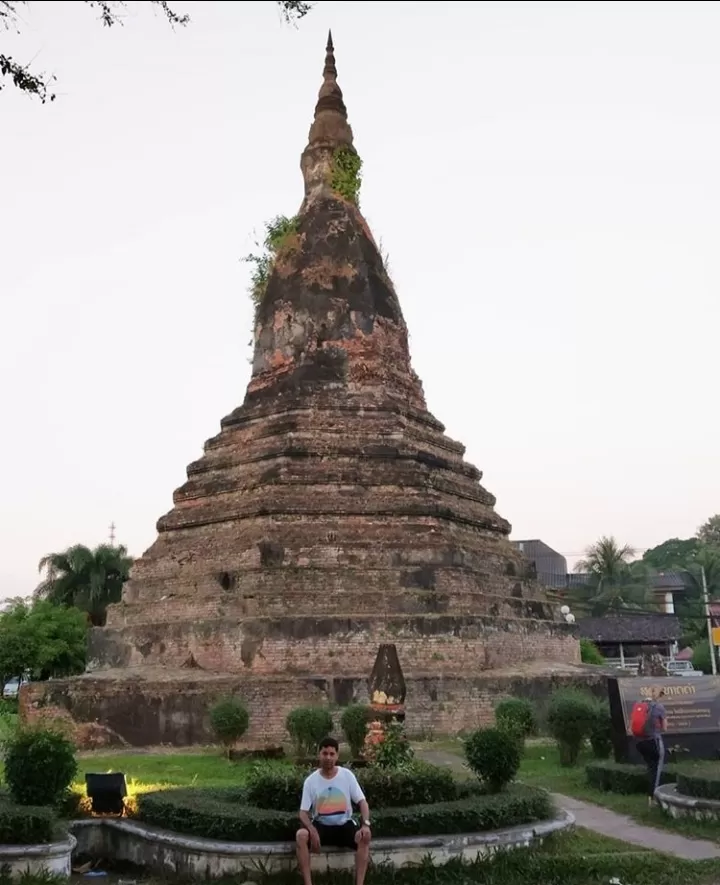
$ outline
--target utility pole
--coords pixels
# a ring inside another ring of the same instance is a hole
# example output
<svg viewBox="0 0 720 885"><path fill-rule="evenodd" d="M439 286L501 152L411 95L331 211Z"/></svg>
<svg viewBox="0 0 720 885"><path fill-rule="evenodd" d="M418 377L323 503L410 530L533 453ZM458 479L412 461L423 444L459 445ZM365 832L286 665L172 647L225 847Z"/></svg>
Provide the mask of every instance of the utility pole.
<svg viewBox="0 0 720 885"><path fill-rule="evenodd" d="M717 664L715 647L713 643L712 626L712 622L710 612L707 586L706 575L704 566L701 566L701 572L703 596L707 625L708 639L710 650L710 657L711 661L712 675L717 676Z"/></svg>
<svg viewBox="0 0 720 885"><path fill-rule="evenodd" d="M116 527L114 522L112 522L109 527L110 531L109 539L110 541L110 545L114 547L115 537L115 531Z"/></svg>

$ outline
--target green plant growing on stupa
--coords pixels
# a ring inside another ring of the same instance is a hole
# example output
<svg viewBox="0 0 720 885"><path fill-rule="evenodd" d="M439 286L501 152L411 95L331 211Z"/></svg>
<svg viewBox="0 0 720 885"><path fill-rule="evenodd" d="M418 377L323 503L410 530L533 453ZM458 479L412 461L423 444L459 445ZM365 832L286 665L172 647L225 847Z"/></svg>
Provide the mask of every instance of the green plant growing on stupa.
<svg viewBox="0 0 720 885"><path fill-rule="evenodd" d="M362 181L361 177L362 161L358 154L349 147L341 147L334 151L332 162L332 170L330 184L332 190L345 199L357 205L359 201L359 194Z"/></svg>
<svg viewBox="0 0 720 885"><path fill-rule="evenodd" d="M271 273L279 254L297 232L299 224L298 217L277 216L265 224L265 235L261 243L256 240L255 245L262 251L257 254L253 253L246 255L242 260L253 265L250 280L249 293L255 307L255 320L260 305L265 294Z"/></svg>

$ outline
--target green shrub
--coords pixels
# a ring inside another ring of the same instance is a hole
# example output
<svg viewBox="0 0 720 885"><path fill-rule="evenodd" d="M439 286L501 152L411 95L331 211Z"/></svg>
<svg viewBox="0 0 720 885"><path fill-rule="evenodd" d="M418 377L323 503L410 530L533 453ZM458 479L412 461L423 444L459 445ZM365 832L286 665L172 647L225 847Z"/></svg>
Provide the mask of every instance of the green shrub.
<svg viewBox="0 0 720 885"><path fill-rule="evenodd" d="M498 703L495 709L495 719L497 728L514 737L519 741L522 747L526 738L535 733L537 728L535 713L532 703L525 698L505 698Z"/></svg>
<svg viewBox="0 0 720 885"><path fill-rule="evenodd" d="M295 752L298 757L317 755L319 743L332 732L333 728L332 716L328 708L316 706L309 706L293 709L286 718L286 728L292 740Z"/></svg>
<svg viewBox="0 0 720 885"><path fill-rule="evenodd" d="M185 788L141 794L138 798L138 817L144 822L180 833L227 841L291 841L298 826L297 812L270 811L245 804L242 800L242 792L235 788L204 789L200 788ZM547 791L520 785L514 785L504 793L493 795L474 795L466 799L427 805L373 809L373 835L377 837L414 836L477 832L525 824L552 816L552 807Z"/></svg>
<svg viewBox="0 0 720 885"><path fill-rule="evenodd" d="M298 813L304 780L311 773L312 769L297 767L279 767L259 764L253 767L246 779L244 797L248 804L265 810L272 810Z"/></svg>
<svg viewBox="0 0 720 885"><path fill-rule="evenodd" d="M77 771L74 746L66 736L55 730L46 728L22 728L5 741L5 778L13 800L22 805L48 806L57 804L66 792Z"/></svg>
<svg viewBox="0 0 720 885"><path fill-rule="evenodd" d="M608 702L597 702L594 707L594 715L589 737L593 755L597 759L608 759L611 755L613 747L612 736L612 723L610 710Z"/></svg>
<svg viewBox="0 0 720 885"><path fill-rule="evenodd" d="M416 805L426 803L453 801L460 798L458 787L448 769L417 761L413 762L401 769L371 767L357 770L356 775L370 805L373 810L394 805ZM251 805L263 809L297 813L304 779L310 772L309 768L282 768L258 765L253 768L246 782L246 801Z"/></svg>
<svg viewBox="0 0 720 885"><path fill-rule="evenodd" d="M17 698L0 698L0 716L5 715L10 715L14 716L18 714L19 707Z"/></svg>
<svg viewBox="0 0 720 885"><path fill-rule="evenodd" d="M47 807L35 807L27 805L16 805L0 797L0 844L10 844L25 845L51 842L65 835L52 809Z"/></svg>
<svg viewBox="0 0 720 885"><path fill-rule="evenodd" d="M382 768L396 769L408 765L414 758L414 752L402 723L395 721L386 723L384 730L384 739L373 748L372 764Z"/></svg>
<svg viewBox="0 0 720 885"><path fill-rule="evenodd" d="M587 783L593 788L607 792L625 795L644 794L648 792L648 772L644 766L606 761L599 761L588 764L585 770ZM661 775L661 784L676 782L677 769L671 765L663 767Z"/></svg>
<svg viewBox="0 0 720 885"><path fill-rule="evenodd" d="M341 727L346 740L350 747L352 757L356 759L360 757L362 753L367 732L367 727L372 711L367 705L357 704L352 704L343 710L340 721Z"/></svg>
<svg viewBox="0 0 720 885"><path fill-rule="evenodd" d="M210 713L211 726L218 740L226 749L229 755L230 748L246 733L249 726L250 719L248 711L244 705L238 698L229 697L220 700L211 708Z"/></svg>
<svg viewBox="0 0 720 885"><path fill-rule="evenodd" d="M707 675L712 674L712 665L709 645L707 639L703 639L692 646L692 662L694 669L701 671Z"/></svg>
<svg viewBox="0 0 720 885"><path fill-rule="evenodd" d="M605 663L605 659L595 644L595 643L588 639L582 638L581 637L580 642L581 661L583 664L594 665L602 665Z"/></svg>
<svg viewBox="0 0 720 885"><path fill-rule="evenodd" d="M464 742L465 757L470 768L492 793L500 792L515 776L520 766L521 754L518 742L509 738L506 733L498 729L479 729L470 735Z"/></svg>
<svg viewBox="0 0 720 885"><path fill-rule="evenodd" d="M547 719L549 732L558 745L561 766L572 766L576 764L578 756L584 742L590 735L595 717L595 703L593 698L584 692L572 689L563 689L553 694L550 700Z"/></svg>
<svg viewBox="0 0 720 885"><path fill-rule="evenodd" d="M680 794L700 799L704 799L716 801L720 801L720 775L699 774L695 773L678 772L676 779L677 789Z"/></svg>

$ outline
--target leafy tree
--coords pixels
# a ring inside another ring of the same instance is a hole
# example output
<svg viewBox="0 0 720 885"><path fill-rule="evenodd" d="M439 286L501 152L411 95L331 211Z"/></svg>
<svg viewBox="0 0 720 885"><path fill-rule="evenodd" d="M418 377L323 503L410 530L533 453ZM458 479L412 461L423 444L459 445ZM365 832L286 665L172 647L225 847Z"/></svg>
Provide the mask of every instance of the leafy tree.
<svg viewBox="0 0 720 885"><path fill-rule="evenodd" d="M87 613L92 624L101 627L105 622L107 605L121 601L123 585L128 578L132 560L125 547L102 544L93 550L83 545L76 545L62 552L48 554L39 561L39 571L47 570L46 579L35 589L35 598L44 599L57 605L73 606Z"/></svg>
<svg viewBox="0 0 720 885"><path fill-rule="evenodd" d="M690 563L694 562L698 553L702 548L702 542L697 538L682 539L672 538L645 552L642 559L647 565L659 571L682 570L687 569Z"/></svg>
<svg viewBox="0 0 720 885"><path fill-rule="evenodd" d="M605 663L605 659L595 644L590 639L582 638L581 637L580 642L581 661L583 664L594 665L602 665Z"/></svg>
<svg viewBox="0 0 720 885"><path fill-rule="evenodd" d="M705 544L712 545L720 547L720 513L711 517L698 529L697 538Z"/></svg>
<svg viewBox="0 0 720 885"><path fill-rule="evenodd" d="M614 537L602 537L594 544L587 548L584 558L578 561L575 567L575 572L589 574L589 584L575 588L573 594L579 603L587 605L593 615L600 616L608 612L631 608L642 608L651 604L647 567L641 562L631 562L635 554L634 549L627 545L620 545Z"/></svg>
<svg viewBox="0 0 720 885"><path fill-rule="evenodd" d="M16 61L11 57L0 53L0 76L7 78L21 91L38 98L44 103L48 100L53 101L56 95L48 89L49 84L56 79L53 75L49 77L41 73L33 73L28 66ZM123 11L128 5L120 0L82 0L88 7L99 10L99 17L105 27L111 27L117 24L123 25ZM28 0L0 0L0 28L19 32L22 24L21 8L28 6ZM294 22L304 17L311 9L314 4L301 0L275 0L286 23ZM166 0L145 0L149 5L161 10L171 26L185 26L190 20L189 14L177 14Z"/></svg>
<svg viewBox="0 0 720 885"><path fill-rule="evenodd" d="M694 669L699 670L708 675L712 675L712 667L710 647L706 631L704 636L699 637L693 645L692 649L693 653L692 657L692 661Z"/></svg>
<svg viewBox="0 0 720 885"><path fill-rule="evenodd" d="M31 603L17 601L0 614L0 684L4 685L8 680L29 673L33 679L45 679L66 676L84 672L86 657L87 631L87 619L85 614L76 608L55 605L45 600L37 600Z"/></svg>

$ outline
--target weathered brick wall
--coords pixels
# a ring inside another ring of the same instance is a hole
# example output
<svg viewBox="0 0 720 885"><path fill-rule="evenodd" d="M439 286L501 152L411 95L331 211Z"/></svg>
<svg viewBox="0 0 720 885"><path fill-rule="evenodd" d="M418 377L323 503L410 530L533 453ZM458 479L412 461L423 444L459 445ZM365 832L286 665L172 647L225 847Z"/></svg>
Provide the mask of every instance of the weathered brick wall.
<svg viewBox="0 0 720 885"><path fill-rule="evenodd" d="M149 746L164 744L182 746L213 742L207 712L214 700L229 694L243 698L251 713L251 726L247 738L249 744L260 745L287 740L284 724L288 711L303 704L330 704L339 713L342 706L354 700L367 701L366 679L241 678L195 676L190 670L182 681L107 680L84 677L80 679L31 684L21 695L21 713L44 706L67 709L78 724L98 720L130 745ZM497 676L469 675L465 677L428 676L407 678L407 728L415 736L451 735L493 723L495 703L506 696L528 697L542 710L553 690L562 685L585 685L600 696L606 696L606 678L602 673L578 668L577 672Z"/></svg>
<svg viewBox="0 0 720 885"><path fill-rule="evenodd" d="M90 658L121 667L161 666L178 669L192 660L192 665L212 673L248 673L268 675L325 674L344 676L370 672L379 644L394 642L406 673L457 674L494 670L538 660L553 661L559 664L579 664L579 645L574 630L562 624L530 619L441 615L418 615L386 617L289 617L282 619L208 620L199 616L193 623L179 622L133 626L117 633L106 628L93 631Z"/></svg>

